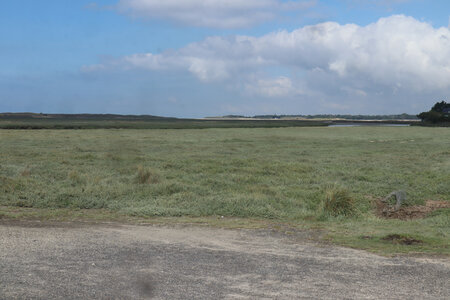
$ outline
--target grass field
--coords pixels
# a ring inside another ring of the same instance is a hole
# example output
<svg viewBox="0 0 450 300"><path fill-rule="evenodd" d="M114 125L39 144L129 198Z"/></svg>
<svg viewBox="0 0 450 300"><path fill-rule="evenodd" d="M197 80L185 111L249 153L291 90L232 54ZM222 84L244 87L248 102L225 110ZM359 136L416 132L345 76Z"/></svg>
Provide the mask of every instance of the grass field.
<svg viewBox="0 0 450 300"><path fill-rule="evenodd" d="M450 131L446 128L400 127L298 128L261 128L157 130L102 129L96 130L0 130L0 217L24 217L28 215L54 217L60 213L66 216L71 214L80 215L86 210L86 215L98 214L141 218L170 217L193 217L207 220L217 216L231 217L285 224L322 230L328 240L344 245L388 253L412 252L450 254L450 209L440 209L427 218L410 221L380 219L373 214L373 199L384 197L392 191L402 189L408 194L407 205L423 204L426 199L450 201ZM352 201L352 213L345 216L333 216L322 210L328 193L341 189ZM401 234L424 241L418 245L399 245L381 239L389 234Z"/></svg>

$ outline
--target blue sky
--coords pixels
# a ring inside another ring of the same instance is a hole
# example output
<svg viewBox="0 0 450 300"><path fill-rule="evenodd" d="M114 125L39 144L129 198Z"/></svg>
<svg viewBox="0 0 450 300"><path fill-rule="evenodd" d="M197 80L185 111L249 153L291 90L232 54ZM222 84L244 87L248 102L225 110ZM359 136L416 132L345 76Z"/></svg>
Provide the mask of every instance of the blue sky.
<svg viewBox="0 0 450 300"><path fill-rule="evenodd" d="M450 1L441 0L304 0L292 1L270 0L227 1L223 0L105 0L101 1L45 0L2 1L0 10L0 112L37 112L146 114L183 117L198 117L220 115L350 113L356 114L415 113L426 110L436 101L447 99L450 94L450 34L449 29Z"/></svg>

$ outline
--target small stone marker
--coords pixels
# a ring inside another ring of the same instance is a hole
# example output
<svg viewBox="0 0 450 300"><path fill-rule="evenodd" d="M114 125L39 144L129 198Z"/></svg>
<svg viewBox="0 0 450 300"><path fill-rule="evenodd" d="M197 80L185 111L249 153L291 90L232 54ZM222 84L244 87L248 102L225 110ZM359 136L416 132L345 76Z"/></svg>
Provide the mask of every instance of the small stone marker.
<svg viewBox="0 0 450 300"><path fill-rule="evenodd" d="M396 200L396 204L394 207L395 211L397 211L400 207L406 200L406 192L400 190L398 191L393 191L382 200L383 202L387 202L391 197L395 196Z"/></svg>

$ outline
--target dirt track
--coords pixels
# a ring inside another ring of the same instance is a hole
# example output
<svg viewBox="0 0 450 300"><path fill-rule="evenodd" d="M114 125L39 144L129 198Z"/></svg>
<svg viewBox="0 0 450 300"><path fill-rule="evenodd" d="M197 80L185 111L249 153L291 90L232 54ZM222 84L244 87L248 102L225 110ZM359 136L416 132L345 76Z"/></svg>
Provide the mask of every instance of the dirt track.
<svg viewBox="0 0 450 300"><path fill-rule="evenodd" d="M350 249L316 245L302 239L302 233L287 236L263 230L227 230L197 227L169 227L153 226L48 224L44 225L38 223L0 224L0 299L7 299L118 299L292 299L450 299L450 261L442 259L386 258Z"/></svg>

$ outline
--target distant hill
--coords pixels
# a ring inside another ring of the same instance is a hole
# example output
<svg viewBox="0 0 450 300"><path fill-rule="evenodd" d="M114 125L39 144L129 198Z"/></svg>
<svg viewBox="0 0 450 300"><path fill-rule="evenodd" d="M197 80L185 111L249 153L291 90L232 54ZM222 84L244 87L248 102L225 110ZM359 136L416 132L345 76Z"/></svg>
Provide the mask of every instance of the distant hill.
<svg viewBox="0 0 450 300"><path fill-rule="evenodd" d="M157 120L173 120L177 118L164 117L149 115L130 115L108 114L55 114L35 113L31 113L25 112L23 113L0 113L0 118L5 119L55 119L64 120L62 119L71 120L119 120L134 121Z"/></svg>

